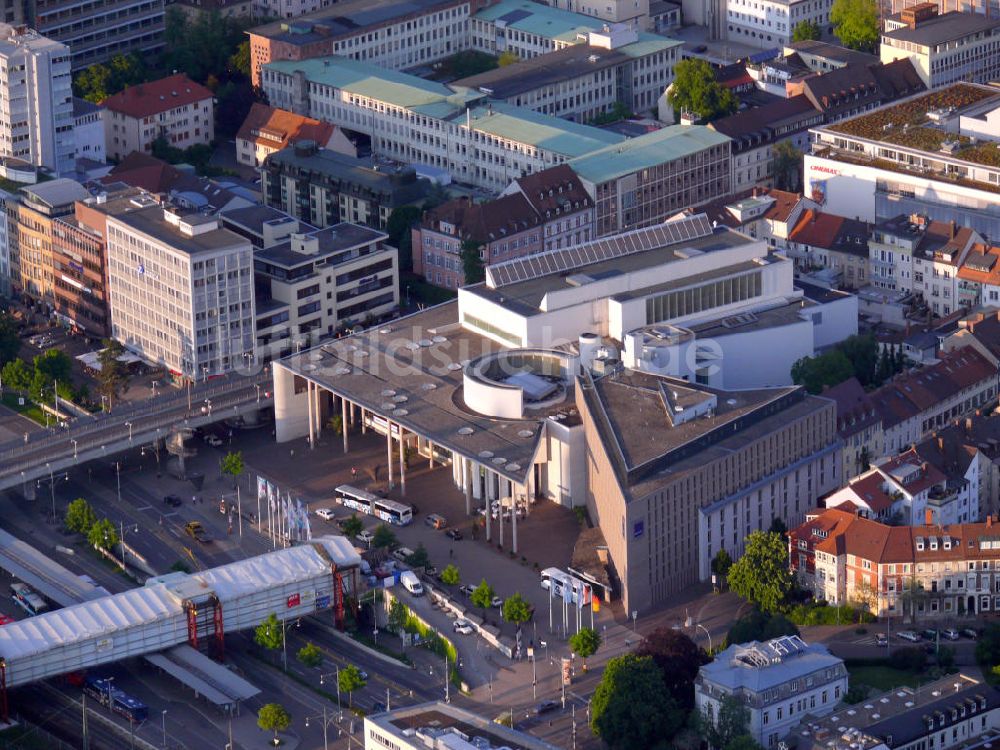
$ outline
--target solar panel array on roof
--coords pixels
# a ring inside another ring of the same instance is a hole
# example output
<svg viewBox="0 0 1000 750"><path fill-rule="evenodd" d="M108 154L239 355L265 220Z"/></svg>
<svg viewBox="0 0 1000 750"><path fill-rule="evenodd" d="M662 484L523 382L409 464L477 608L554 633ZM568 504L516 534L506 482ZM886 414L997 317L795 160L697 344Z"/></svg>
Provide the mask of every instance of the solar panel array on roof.
<svg viewBox="0 0 1000 750"><path fill-rule="evenodd" d="M547 275L558 273L615 258L665 247L711 235L713 229L706 213L693 216L596 240L572 247L535 254L488 266L486 270L488 286L495 288Z"/></svg>

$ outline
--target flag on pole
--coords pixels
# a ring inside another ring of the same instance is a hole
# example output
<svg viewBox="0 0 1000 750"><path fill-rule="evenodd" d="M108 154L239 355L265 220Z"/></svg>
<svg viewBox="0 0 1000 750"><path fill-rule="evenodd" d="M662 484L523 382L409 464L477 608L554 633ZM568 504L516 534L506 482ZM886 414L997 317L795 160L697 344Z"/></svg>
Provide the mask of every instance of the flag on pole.
<svg viewBox="0 0 1000 750"><path fill-rule="evenodd" d="M582 585L579 595L577 605L579 610L583 608L588 598L589 590L589 586L585 585Z"/></svg>
<svg viewBox="0 0 1000 750"><path fill-rule="evenodd" d="M591 606L593 611L599 614L600 610L600 600L598 596L592 596L591 601Z"/></svg>
<svg viewBox="0 0 1000 750"><path fill-rule="evenodd" d="M266 500L267 496L267 481L262 477L258 475L257 478L257 495L259 500Z"/></svg>

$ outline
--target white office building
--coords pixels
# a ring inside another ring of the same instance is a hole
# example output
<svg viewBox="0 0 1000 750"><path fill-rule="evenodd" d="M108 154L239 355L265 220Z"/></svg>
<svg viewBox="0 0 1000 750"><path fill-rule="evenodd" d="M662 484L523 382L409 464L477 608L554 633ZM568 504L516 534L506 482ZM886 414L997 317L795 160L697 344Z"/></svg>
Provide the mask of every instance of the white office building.
<svg viewBox="0 0 1000 750"><path fill-rule="evenodd" d="M202 379L237 368L254 349L255 310L252 248L249 240L219 226L219 219L195 213L185 214L175 209L153 205L107 218L107 240L109 291L113 337L145 360L165 367L176 377Z"/></svg>
<svg viewBox="0 0 1000 750"><path fill-rule="evenodd" d="M842 659L832 655L823 644L806 644L799 636L786 636L769 641L731 645L710 663L701 667L695 682L695 706L713 721L717 720L723 699L732 696L748 709L750 716L750 735L765 748L775 748L805 716L820 717L831 713L840 702L848 688L848 674Z"/></svg>
<svg viewBox="0 0 1000 750"><path fill-rule="evenodd" d="M0 155L12 156L37 166L45 167L60 175L72 174L75 166L74 120L73 110L70 49L65 45L48 39L29 29L0 24Z"/></svg>
<svg viewBox="0 0 1000 750"><path fill-rule="evenodd" d="M726 26L729 40L765 49L780 48L791 43L795 26L803 22L812 22L817 24L823 34L830 34L830 12L833 0L726 0Z"/></svg>

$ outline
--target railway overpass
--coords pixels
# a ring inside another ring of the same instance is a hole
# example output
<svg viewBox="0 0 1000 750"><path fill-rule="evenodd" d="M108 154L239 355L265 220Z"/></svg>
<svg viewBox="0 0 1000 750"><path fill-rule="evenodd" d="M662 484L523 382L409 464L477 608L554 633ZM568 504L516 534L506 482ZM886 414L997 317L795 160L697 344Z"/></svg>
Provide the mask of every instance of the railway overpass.
<svg viewBox="0 0 1000 750"><path fill-rule="evenodd" d="M200 427L233 417L245 415L273 405L270 370L253 375L233 374L193 386L188 390L169 391L140 403L118 405L112 412L74 420L65 427L42 433L27 434L25 439L0 445L0 491L27 486L29 482L61 472L88 461L112 456L142 444L165 438L178 429Z"/></svg>

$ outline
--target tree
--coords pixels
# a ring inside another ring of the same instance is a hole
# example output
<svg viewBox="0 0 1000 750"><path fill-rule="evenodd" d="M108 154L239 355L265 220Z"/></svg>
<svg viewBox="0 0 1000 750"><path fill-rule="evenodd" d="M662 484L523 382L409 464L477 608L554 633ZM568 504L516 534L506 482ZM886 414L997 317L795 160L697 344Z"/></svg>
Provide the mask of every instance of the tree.
<svg viewBox="0 0 1000 750"><path fill-rule="evenodd" d="M732 565L732 560L730 555L724 548L720 548L714 557L711 563L711 571L718 576L726 576Z"/></svg>
<svg viewBox="0 0 1000 750"><path fill-rule="evenodd" d="M481 256L480 244L473 240L465 240L462 244L460 255L463 271L464 281L464 285L469 285L478 283L484 280L485 276L485 269L484 262Z"/></svg>
<svg viewBox="0 0 1000 750"><path fill-rule="evenodd" d="M321 650L314 644L310 642L298 650L296 657L301 663L308 667L313 668L320 666L323 660L323 656Z"/></svg>
<svg viewBox="0 0 1000 750"><path fill-rule="evenodd" d="M232 72L240 74L244 77L249 79L251 75L251 63L250 42L247 40L240 43L233 54L229 57L229 68Z"/></svg>
<svg viewBox="0 0 1000 750"><path fill-rule="evenodd" d="M794 42L821 39L821 31L819 26L816 22L809 20L804 20L795 25L792 36Z"/></svg>
<svg viewBox="0 0 1000 750"><path fill-rule="evenodd" d="M607 664L601 680L594 692L591 703L591 727L593 732L615 750L642 748L649 750L665 750L670 747L670 741L683 725L685 720L684 713L676 704L665 688L658 668L651 658L628 654L611 659Z"/></svg>
<svg viewBox="0 0 1000 750"><path fill-rule="evenodd" d="M259 646L270 651L275 651L281 648L284 642L284 634L282 622L277 618L276 613L272 613L254 629L254 642Z"/></svg>
<svg viewBox="0 0 1000 750"><path fill-rule="evenodd" d="M782 535L772 532L753 531L746 540L746 552L732 567L728 576L729 587L738 595L767 612L774 612L786 598L792 587L792 578L788 566L788 551Z"/></svg>
<svg viewBox="0 0 1000 750"><path fill-rule="evenodd" d="M409 612L407 607L398 599L393 599L389 609L387 625L390 630L398 633L403 630L409 617Z"/></svg>
<svg viewBox="0 0 1000 750"><path fill-rule="evenodd" d="M723 750L763 750L763 747L748 733L744 733L733 738L724 746Z"/></svg>
<svg viewBox="0 0 1000 750"><path fill-rule="evenodd" d="M228 475L235 480L239 478L245 470L245 464L241 451L229 451L223 458L221 462L221 470L223 474Z"/></svg>
<svg viewBox="0 0 1000 750"><path fill-rule="evenodd" d="M33 373L27 364L22 359L17 359L7 362L3 367L0 376L7 387L22 391L27 390L30 386Z"/></svg>
<svg viewBox="0 0 1000 750"><path fill-rule="evenodd" d="M834 27L834 33L845 47L861 51L876 52L879 36L879 24L877 7L875 0L834 0L830 13L830 20Z"/></svg>
<svg viewBox="0 0 1000 750"><path fill-rule="evenodd" d="M992 622L987 624L983 632L977 640L975 651L976 660L981 666L991 668L1000 663L1000 623Z"/></svg>
<svg viewBox="0 0 1000 750"><path fill-rule="evenodd" d="M772 149L773 171L776 187L781 190L797 191L801 182L801 176L803 165L803 153L789 140L782 140L775 144Z"/></svg>
<svg viewBox="0 0 1000 750"><path fill-rule="evenodd" d="M265 731L272 731L274 734L274 742L275 747L279 744L278 733L288 729L291 723L291 717L287 710L280 704L276 703L268 703L261 707L258 713L257 723L260 728Z"/></svg>
<svg viewBox="0 0 1000 750"><path fill-rule="evenodd" d="M353 692L364 688L367 683L360 671L355 665L348 665L339 671L338 678L338 684L340 692L347 692L349 696L349 706L353 706L352 699Z"/></svg>
<svg viewBox="0 0 1000 750"><path fill-rule="evenodd" d="M337 413L330 416L327 422L327 427L337 435L341 435L343 428L343 419L342 414Z"/></svg>
<svg viewBox="0 0 1000 750"><path fill-rule="evenodd" d="M727 635L726 643L730 645L746 643L754 640L761 641L769 640L786 635L801 635L798 627L782 614L766 614L755 608L750 612L739 619L732 625Z"/></svg>
<svg viewBox="0 0 1000 750"><path fill-rule="evenodd" d="M487 582L484 577L480 583L473 591L470 598L473 605L483 610L484 612L492 606L492 601L495 595L495 591Z"/></svg>
<svg viewBox="0 0 1000 750"><path fill-rule="evenodd" d="M866 578L855 586L855 601L859 609L878 615L878 600L879 596L878 591Z"/></svg>
<svg viewBox="0 0 1000 750"><path fill-rule="evenodd" d="M87 535L97 521L96 515L91 505L83 498L77 498L70 503L67 508L64 521L66 528L71 531Z"/></svg>
<svg viewBox="0 0 1000 750"><path fill-rule="evenodd" d="M360 534L363 529L363 523L356 513L351 515L351 516L343 520L341 524L341 527L345 535L350 538L353 538Z"/></svg>
<svg viewBox="0 0 1000 750"><path fill-rule="evenodd" d="M92 524L87 534L88 543L97 548L109 550L118 544L119 540L117 531L114 526L109 520L105 518Z"/></svg>
<svg viewBox="0 0 1000 750"><path fill-rule="evenodd" d="M678 707L685 711L690 711L694 706L694 681L701 666L709 661L709 657L684 633L665 626L656 629L646 636L635 650L635 655L651 657L660 670L666 688Z"/></svg>
<svg viewBox="0 0 1000 750"><path fill-rule="evenodd" d="M840 349L833 349L820 355L811 357L804 357L793 363L791 370L791 376L794 383L802 385L812 394L818 394L822 392L825 386L830 386L838 384L850 378L854 373L852 363Z"/></svg>
<svg viewBox="0 0 1000 750"><path fill-rule="evenodd" d="M422 543L418 543L416 550L405 559L406 564L413 568L426 568L430 566L430 560L426 548Z"/></svg>
<svg viewBox="0 0 1000 750"><path fill-rule="evenodd" d="M0 368L16 359L19 352L21 344L15 319L7 311L0 312Z"/></svg>
<svg viewBox="0 0 1000 750"><path fill-rule="evenodd" d="M127 371L125 365L119 358L124 352L124 348L121 343L113 339L106 339L102 342L104 347L98 354L98 361L101 367L97 377L99 394L108 398L109 404L113 404L127 384Z"/></svg>
<svg viewBox="0 0 1000 750"><path fill-rule="evenodd" d="M530 605L519 592L515 592L512 596L508 597L503 603L501 610L502 616L505 621L520 625L530 620L532 616L532 609Z"/></svg>
<svg viewBox="0 0 1000 750"><path fill-rule="evenodd" d="M675 112L692 112L700 119L711 120L737 112L739 101L730 90L722 86L716 81L713 69L706 61L696 58L691 58L679 61L675 67L675 76L668 95L668 99Z"/></svg>
<svg viewBox="0 0 1000 750"><path fill-rule="evenodd" d="M729 694L721 699L717 716L713 717L706 717L706 733L710 746L717 748L725 748L738 737L748 734L750 719L749 709L738 699Z"/></svg>
<svg viewBox="0 0 1000 750"><path fill-rule="evenodd" d="M50 383L54 381L70 382L72 378L72 359L62 351L57 349L49 349L41 354L36 356L33 361L35 373L40 374Z"/></svg>
<svg viewBox="0 0 1000 750"><path fill-rule="evenodd" d="M520 60L519 56L514 52L508 49L500 54L497 60L499 67L505 67L515 63Z"/></svg>
<svg viewBox="0 0 1000 750"><path fill-rule="evenodd" d="M372 546L377 549L386 549L391 548L397 545L396 537L394 533L387 525L383 523L378 526L373 533Z"/></svg>
<svg viewBox="0 0 1000 750"><path fill-rule="evenodd" d="M585 672L587 668L586 659L594 654L599 649L602 642L601 636L594 628L582 628L569 638L569 644L573 652L577 653L583 660L583 668Z"/></svg>
<svg viewBox="0 0 1000 750"><path fill-rule="evenodd" d="M385 231L389 235L387 240L388 244L397 248L398 252L400 273L406 273L412 271L412 246L411 231L412 227L419 223L422 217L422 210L416 206L408 205L394 209L387 220Z"/></svg>
<svg viewBox="0 0 1000 750"><path fill-rule="evenodd" d="M778 516L774 516L769 527L769 531L783 537L788 533L788 529L786 524L782 518Z"/></svg>
<svg viewBox="0 0 1000 750"><path fill-rule="evenodd" d="M453 564L448 564L441 573L441 582L447 585L453 586L454 585L458 585L460 581L460 573L458 567Z"/></svg>

